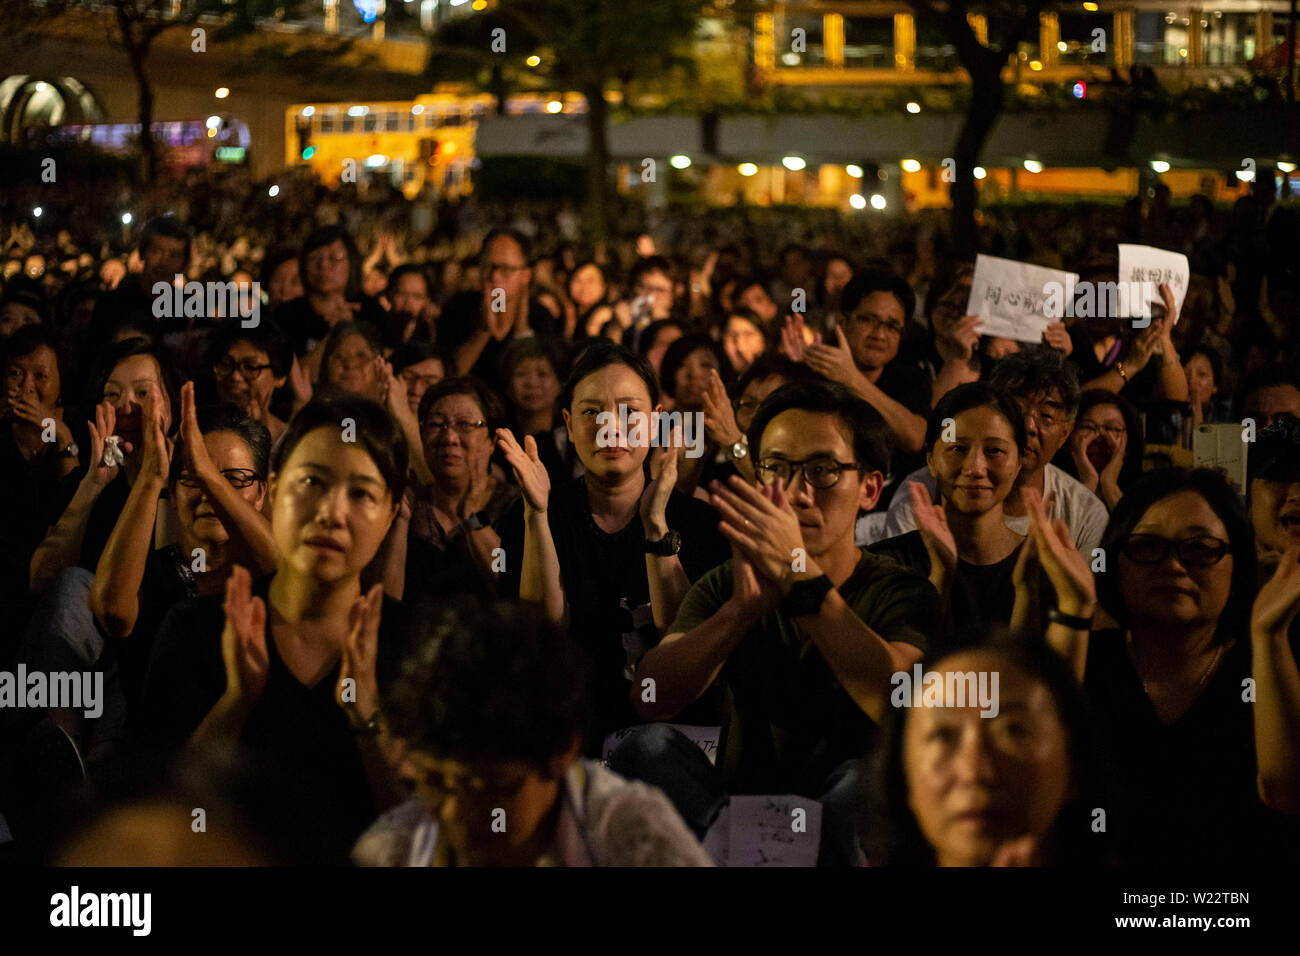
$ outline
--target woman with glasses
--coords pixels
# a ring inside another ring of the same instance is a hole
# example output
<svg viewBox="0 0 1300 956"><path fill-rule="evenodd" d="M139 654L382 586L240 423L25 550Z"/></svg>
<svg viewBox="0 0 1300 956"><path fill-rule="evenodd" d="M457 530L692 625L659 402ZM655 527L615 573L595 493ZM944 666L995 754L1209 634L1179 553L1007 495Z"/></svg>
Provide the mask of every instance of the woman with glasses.
<svg viewBox="0 0 1300 956"><path fill-rule="evenodd" d="M1110 518L1102 543L1107 570L1097 574L1098 601L1119 626L1083 636L1083 688L1093 710L1100 740L1125 788L1124 799L1107 812L1107 828L1118 836L1130 862L1190 865L1288 861L1284 827L1261 802L1257 779L1286 739L1272 732L1297 720L1284 714L1285 688L1300 685L1288 647L1265 632L1255 642L1252 672L1251 607L1257 590L1255 554L1250 524L1226 480L1210 470L1169 470L1146 474L1129 488ZM1282 678L1265 683L1265 672Z"/></svg>
<svg viewBox="0 0 1300 956"><path fill-rule="evenodd" d="M1085 487L1103 500L1109 510L1113 511L1127 486L1141 474L1144 444L1141 422L1136 408L1121 395L1102 389L1091 389L1082 394L1074 428L1068 443L1070 470Z"/></svg>
<svg viewBox="0 0 1300 956"><path fill-rule="evenodd" d="M369 323L347 321L334 326L323 341L319 384L382 403L386 396L387 376L385 372L383 346L376 328Z"/></svg>
<svg viewBox="0 0 1300 956"><path fill-rule="evenodd" d="M503 421L502 401L483 383L468 376L443 380L427 390L420 403L420 437L432 480L425 487L410 490L386 542L383 556L386 591L413 604L430 597L460 592L492 592L501 566L499 528L509 507L519 498L519 490L492 470L493 434Z"/></svg>
<svg viewBox="0 0 1300 956"><path fill-rule="evenodd" d="M252 328L244 329L239 322L224 322L214 330L209 342L208 358L215 380L218 399L238 406L249 416L267 428L273 442L278 440L285 428L285 421L272 412L273 394L285 385L295 359L284 335L275 324L267 320Z"/></svg>
<svg viewBox="0 0 1300 956"><path fill-rule="evenodd" d="M101 630L109 637L129 715L138 709L149 655L161 620L174 603L203 594L220 594L235 563L269 572L275 568L277 553L268 520L262 515L271 439L265 427L230 403L195 410L193 382L181 389L181 445L173 446L161 431L161 404L155 396L145 408L144 463L97 566L89 606ZM160 503L169 492L179 520L179 541L156 547L152 530Z"/></svg>

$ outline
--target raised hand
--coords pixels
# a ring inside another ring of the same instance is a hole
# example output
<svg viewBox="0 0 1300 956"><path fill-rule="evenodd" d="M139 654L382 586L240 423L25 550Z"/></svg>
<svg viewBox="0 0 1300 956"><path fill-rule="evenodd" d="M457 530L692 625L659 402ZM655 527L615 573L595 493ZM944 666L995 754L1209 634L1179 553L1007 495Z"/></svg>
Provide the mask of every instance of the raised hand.
<svg viewBox="0 0 1300 956"><path fill-rule="evenodd" d="M215 479L219 474L219 470L209 453L197 420L194 382L188 381L181 388L181 431L186 467L196 477Z"/></svg>
<svg viewBox="0 0 1300 956"><path fill-rule="evenodd" d="M786 315L781 331L782 345L786 353L793 361L800 362L804 360L805 349L807 345L805 337L805 323L801 314Z"/></svg>
<svg viewBox="0 0 1300 956"><path fill-rule="evenodd" d="M226 675L226 688L224 696L228 704L246 710L256 704L265 689L269 668L269 657L266 645L266 605L262 598L251 596L251 576L242 566L234 565L227 583L225 603L225 624L222 636L222 652Z"/></svg>
<svg viewBox="0 0 1300 956"><path fill-rule="evenodd" d="M1071 455L1075 465L1078 479L1088 490L1096 492L1098 488L1100 477L1096 469L1090 460L1086 451L1089 441L1077 431L1071 435L1070 444Z"/></svg>
<svg viewBox="0 0 1300 956"><path fill-rule="evenodd" d="M1117 440L1113 440L1108 437L1105 439L1110 449L1111 458L1100 474L1100 480L1103 485L1113 485L1117 490L1119 476L1124 464L1127 445L1127 431L1124 431Z"/></svg>
<svg viewBox="0 0 1300 956"><path fill-rule="evenodd" d="M1097 600L1095 582L1087 560L1076 548L1068 526L1060 519L1053 520L1049 518L1040 493L1033 489L1023 489L1022 496L1030 516L1030 534L1033 538L1035 555L1052 584L1057 598L1057 606L1061 613L1088 618L1094 612Z"/></svg>
<svg viewBox="0 0 1300 956"><path fill-rule="evenodd" d="M668 445L652 450L650 465L650 479L642 493L639 504L639 512L646 534L660 537L669 530L666 515L666 507L677 479L679 450L682 446L682 430L679 424L674 428Z"/></svg>
<svg viewBox="0 0 1300 956"><path fill-rule="evenodd" d="M748 615L759 617L776 610L780 605L781 591L769 581L759 575L743 550L733 543L732 548L732 560L733 564L731 604Z"/></svg>
<svg viewBox="0 0 1300 956"><path fill-rule="evenodd" d="M142 413L143 452L140 477L146 480L162 485L167 482L170 471L171 458L169 441L165 435L162 424L162 395L157 383L150 383L150 391L144 402Z"/></svg>
<svg viewBox="0 0 1300 956"><path fill-rule="evenodd" d="M731 476L726 486L716 481L711 484L710 501L724 519L718 529L750 562L759 576L777 587L784 595L797 576L794 567L798 552L802 553L804 576L815 576L821 572L806 554L798 517L785 495L779 479L761 489L756 489L737 476Z"/></svg>
<svg viewBox="0 0 1300 956"><path fill-rule="evenodd" d="M1286 635L1292 623L1300 612L1300 546L1292 546L1282 554L1274 574L1259 590L1252 612L1252 634L1279 637Z"/></svg>
<svg viewBox="0 0 1300 956"><path fill-rule="evenodd" d="M1045 329L1043 335L1044 341L1051 347L1060 351L1069 356L1073 350L1073 343L1064 322L1059 320L1049 324Z"/></svg>
<svg viewBox="0 0 1300 956"><path fill-rule="evenodd" d="M956 568L958 557L955 538L948 524L943 507L932 503L924 485L918 482L909 482L909 489L916 523L931 559L932 565L950 572Z"/></svg>
<svg viewBox="0 0 1300 956"><path fill-rule="evenodd" d="M306 368L295 355L289 372L289 384L294 397L293 406L295 411L311 400L313 392L310 376Z"/></svg>
<svg viewBox="0 0 1300 956"><path fill-rule="evenodd" d="M703 410L705 417L705 431L709 439L721 447L729 447L742 439L743 435L736 421L734 410L718 371L710 368L703 398Z"/></svg>
<svg viewBox="0 0 1300 956"><path fill-rule="evenodd" d="M90 454L88 470L85 479L104 487L115 479L121 466L104 466L103 461L104 451L107 443L105 439L114 434L116 426L116 411L112 403L106 400L95 407L95 421L87 423L90 436Z"/></svg>
<svg viewBox="0 0 1300 956"><path fill-rule="evenodd" d="M364 723L374 717L380 707L376 666L383 593L383 584L375 584L367 594L357 599L349 613L349 632L342 649L342 657L336 693L339 704L354 724ZM352 683L350 692L347 683L350 679Z"/></svg>
<svg viewBox="0 0 1300 956"><path fill-rule="evenodd" d="M510 332L514 324L514 317L508 303L506 308L501 311L495 311L492 307L496 298L495 289L485 287L483 305L487 330L494 339L500 340L505 338Z"/></svg>
<svg viewBox="0 0 1300 956"><path fill-rule="evenodd" d="M805 348L803 361L812 369L827 378L853 388L858 385L862 377L856 365L848 342L841 327L837 325L835 330L836 345L832 346L818 342Z"/></svg>
<svg viewBox="0 0 1300 956"><path fill-rule="evenodd" d="M492 484L486 460L490 457L490 447L485 449L477 445L471 449L467 449L467 466L469 478L466 490L458 505L458 517L463 520L486 507L492 495Z"/></svg>
<svg viewBox="0 0 1300 956"><path fill-rule="evenodd" d="M520 446L510 429L497 429L497 447L501 449L512 469L525 500L525 515L529 517L547 511L550 487L549 475L539 457L535 438L526 435L524 448Z"/></svg>
<svg viewBox="0 0 1300 956"><path fill-rule="evenodd" d="M944 361L970 362L980 339L981 318L977 315L962 316L954 322L945 324L940 328L937 323L934 340L936 349Z"/></svg>

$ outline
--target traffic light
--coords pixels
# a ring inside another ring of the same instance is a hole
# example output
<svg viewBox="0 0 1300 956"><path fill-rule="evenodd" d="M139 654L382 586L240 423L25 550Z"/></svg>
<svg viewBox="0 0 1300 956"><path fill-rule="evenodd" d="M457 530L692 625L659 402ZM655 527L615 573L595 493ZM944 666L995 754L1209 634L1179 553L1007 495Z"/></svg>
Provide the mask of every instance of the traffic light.
<svg viewBox="0 0 1300 956"><path fill-rule="evenodd" d="M296 128L300 157L305 161L309 160L315 155L316 149L311 143L311 137L312 127L310 118L299 116L296 123Z"/></svg>

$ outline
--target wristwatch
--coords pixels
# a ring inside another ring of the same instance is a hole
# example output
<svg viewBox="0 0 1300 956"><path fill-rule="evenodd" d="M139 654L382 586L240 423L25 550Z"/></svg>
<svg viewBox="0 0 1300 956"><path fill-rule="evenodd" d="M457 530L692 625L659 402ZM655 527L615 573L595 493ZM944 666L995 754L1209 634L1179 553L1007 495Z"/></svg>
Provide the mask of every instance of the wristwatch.
<svg viewBox="0 0 1300 956"><path fill-rule="evenodd" d="M672 556L678 554L681 548L682 538L679 532L675 530L669 530L664 536L657 541L645 540L645 553L662 557Z"/></svg>
<svg viewBox="0 0 1300 956"><path fill-rule="evenodd" d="M746 438L742 436L742 438L728 447L728 456L732 462L737 462L744 458L748 455L748 447Z"/></svg>
<svg viewBox="0 0 1300 956"><path fill-rule="evenodd" d="M488 527L492 524L490 518L485 510L480 510L470 515L465 521L468 530L475 531Z"/></svg>
<svg viewBox="0 0 1300 956"><path fill-rule="evenodd" d="M792 584L789 592L781 603L781 610L786 616L794 617L818 612L833 586L828 576L823 574L813 578L796 581Z"/></svg>
<svg viewBox="0 0 1300 956"><path fill-rule="evenodd" d="M1092 616L1084 617L1067 614L1052 606L1047 612L1046 616L1049 623L1060 624L1075 630L1087 631L1091 630L1093 622Z"/></svg>
<svg viewBox="0 0 1300 956"><path fill-rule="evenodd" d="M80 449L75 441L71 441L66 447L59 452L59 457L69 459L75 459L79 458Z"/></svg>
<svg viewBox="0 0 1300 956"><path fill-rule="evenodd" d="M370 718L363 720L353 720L349 715L349 723L353 732L358 735L363 736L378 736L382 731L381 715L377 710Z"/></svg>

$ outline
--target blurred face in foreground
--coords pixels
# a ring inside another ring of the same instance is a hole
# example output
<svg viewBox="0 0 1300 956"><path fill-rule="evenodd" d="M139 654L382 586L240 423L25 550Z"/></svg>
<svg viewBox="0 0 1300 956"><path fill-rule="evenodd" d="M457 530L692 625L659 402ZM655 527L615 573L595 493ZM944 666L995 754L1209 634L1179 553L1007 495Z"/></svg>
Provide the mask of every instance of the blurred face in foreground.
<svg viewBox="0 0 1300 956"><path fill-rule="evenodd" d="M932 668L939 675L985 672L990 690L994 671L998 674L996 715L985 717L980 702L971 700L968 681L963 688L944 677L943 706L924 706L924 698L914 698L903 733L902 750L908 805L940 866L985 866L1013 841L1027 841L1041 849L1072 790L1068 735L1048 689L992 651L973 651L952 655Z"/></svg>

